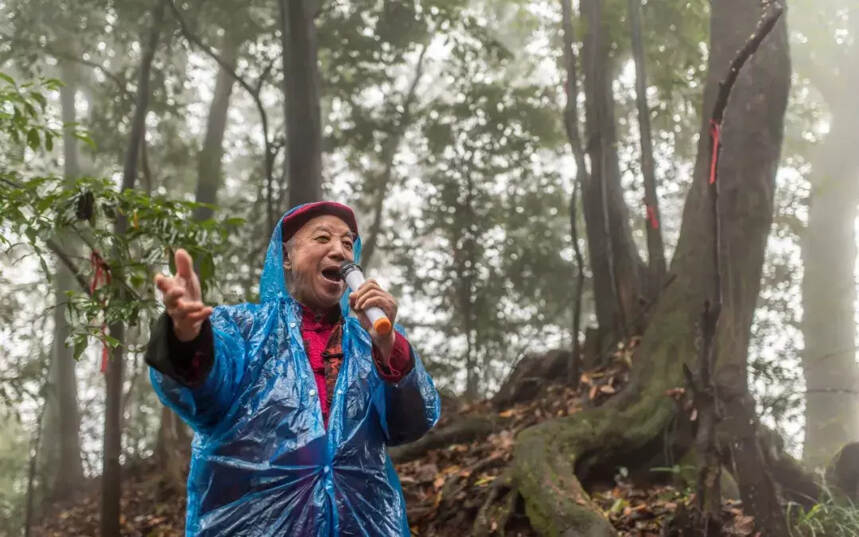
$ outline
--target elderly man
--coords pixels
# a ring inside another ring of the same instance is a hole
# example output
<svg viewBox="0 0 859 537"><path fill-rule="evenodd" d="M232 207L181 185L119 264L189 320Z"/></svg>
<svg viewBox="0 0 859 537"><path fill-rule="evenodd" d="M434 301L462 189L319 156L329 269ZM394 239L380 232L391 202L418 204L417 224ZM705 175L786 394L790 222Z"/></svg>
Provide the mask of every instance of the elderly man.
<svg viewBox="0 0 859 537"><path fill-rule="evenodd" d="M337 270L344 261L358 261L360 246L357 223L351 208L330 201L302 205L286 213L272 234L260 283L260 302L210 308L202 302L199 283L189 255L181 249L176 254L176 275L155 277L167 311L153 328L146 359L151 368L151 381L161 401L178 413L195 431L189 477L186 534L190 536L409 536L403 495L385 446L416 440L436 423L440 410L439 397L431 379L405 337L396 330L383 335L374 332L365 313L369 307L379 307L393 323L398 312L395 299L371 279L350 295ZM358 316L348 318L350 305Z"/></svg>

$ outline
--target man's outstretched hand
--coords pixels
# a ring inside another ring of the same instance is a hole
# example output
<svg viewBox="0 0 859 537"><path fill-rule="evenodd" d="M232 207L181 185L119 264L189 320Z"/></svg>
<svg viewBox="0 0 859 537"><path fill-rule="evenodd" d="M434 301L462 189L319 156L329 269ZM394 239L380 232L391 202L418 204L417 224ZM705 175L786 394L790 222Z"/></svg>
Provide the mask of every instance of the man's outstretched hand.
<svg viewBox="0 0 859 537"><path fill-rule="evenodd" d="M159 273L155 278L155 284L162 293L162 300L173 323L174 333L178 340L184 342L193 340L199 335L203 322L212 314L212 308L203 304L199 279L193 270L193 264L191 256L183 249L178 249L175 254L176 275L169 277Z"/></svg>

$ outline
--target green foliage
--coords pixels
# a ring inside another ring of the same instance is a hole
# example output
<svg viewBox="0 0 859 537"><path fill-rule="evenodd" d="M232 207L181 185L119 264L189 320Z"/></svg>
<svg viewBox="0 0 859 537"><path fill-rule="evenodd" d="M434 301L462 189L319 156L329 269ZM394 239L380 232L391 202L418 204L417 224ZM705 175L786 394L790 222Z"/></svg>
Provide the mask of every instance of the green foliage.
<svg viewBox="0 0 859 537"><path fill-rule="evenodd" d="M58 177L41 175L31 176L25 166L13 167L5 163L0 172L0 245L9 248L20 245L15 238L19 238L37 255L45 274L50 274L48 252L52 251L67 263L78 279L94 282L95 290L81 286L81 290L70 292L68 305L73 324L70 340L78 358L86 346L89 337L101 338L112 347L120 343L109 336L101 335L101 324L123 323L133 325L152 317L158 307L151 285L154 269L173 257L171 247L184 246L198 262L201 281L205 289L214 276L214 256L223 250L227 235L241 223L238 219L195 221L190 217L196 203L151 196L136 190L119 191L113 182L105 179L81 178L69 181ZM32 151L47 149L47 141L58 134L48 127L40 114L29 114L33 102L42 103L37 92L20 90L8 76L3 78L9 89L0 94L0 108L23 108L28 114L10 114L11 120L2 124L2 133L13 147L24 143L21 132L36 133L25 140ZM57 237L70 235L81 241L92 255L90 267L80 263ZM95 281L98 271L109 272L108 282ZM124 233L115 233L118 220L127 222Z"/></svg>
<svg viewBox="0 0 859 537"><path fill-rule="evenodd" d="M19 529L23 527L24 515L24 507L23 500L25 496L28 464L28 448L26 441L27 435L20 422L10 416L0 416L0 535L19 535Z"/></svg>
<svg viewBox="0 0 859 537"><path fill-rule="evenodd" d="M471 391L479 385L488 390L524 347L521 335L541 333L544 323L562 325L571 295L569 262L560 256L569 219L565 216L567 199L558 174L535 165L538 152L561 144L559 119L553 110L549 90L535 83L498 84L496 77L514 58L476 19L465 18L449 36L450 59L435 80L446 88L417 117L420 136L411 147L418 155L424 181L421 217L414 220L409 233L391 240L399 250L396 260L411 275L409 283L421 296L432 297L429 315L444 319L446 337L432 358L444 363L467 365ZM432 251L415 250L413 244L433 244Z"/></svg>
<svg viewBox="0 0 859 537"><path fill-rule="evenodd" d="M854 537L859 534L859 507L848 498L838 496L825 488L820 501L807 510L795 504L790 505L788 511L788 517L791 524L791 537Z"/></svg>
<svg viewBox="0 0 859 537"><path fill-rule="evenodd" d="M47 102L45 96L45 92L58 90L62 83L55 79L42 79L36 82L30 82L19 85L9 76L0 71L0 131L7 137L13 146L27 146L30 150L37 151L43 144L49 152L53 146L53 141L58 135L57 131L49 126L44 119ZM12 155L21 153L12 151Z"/></svg>

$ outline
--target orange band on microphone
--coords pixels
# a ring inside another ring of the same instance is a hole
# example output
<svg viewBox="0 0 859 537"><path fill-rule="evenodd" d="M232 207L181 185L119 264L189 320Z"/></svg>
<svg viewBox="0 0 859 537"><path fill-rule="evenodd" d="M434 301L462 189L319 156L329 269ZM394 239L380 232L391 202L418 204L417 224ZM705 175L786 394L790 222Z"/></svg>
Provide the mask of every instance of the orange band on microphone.
<svg viewBox="0 0 859 537"><path fill-rule="evenodd" d="M392 326L390 321L387 317L383 317L376 320L373 325L373 328L377 334L382 335L386 335L391 332Z"/></svg>

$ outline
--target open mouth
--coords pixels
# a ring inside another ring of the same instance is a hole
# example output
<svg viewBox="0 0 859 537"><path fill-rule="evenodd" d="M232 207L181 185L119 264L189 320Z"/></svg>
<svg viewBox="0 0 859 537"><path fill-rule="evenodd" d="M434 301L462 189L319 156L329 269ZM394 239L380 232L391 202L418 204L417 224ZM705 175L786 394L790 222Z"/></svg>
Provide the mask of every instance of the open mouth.
<svg viewBox="0 0 859 537"><path fill-rule="evenodd" d="M339 274L339 270L335 268L328 268L323 270L321 274L325 279L334 283L340 283L341 279Z"/></svg>

